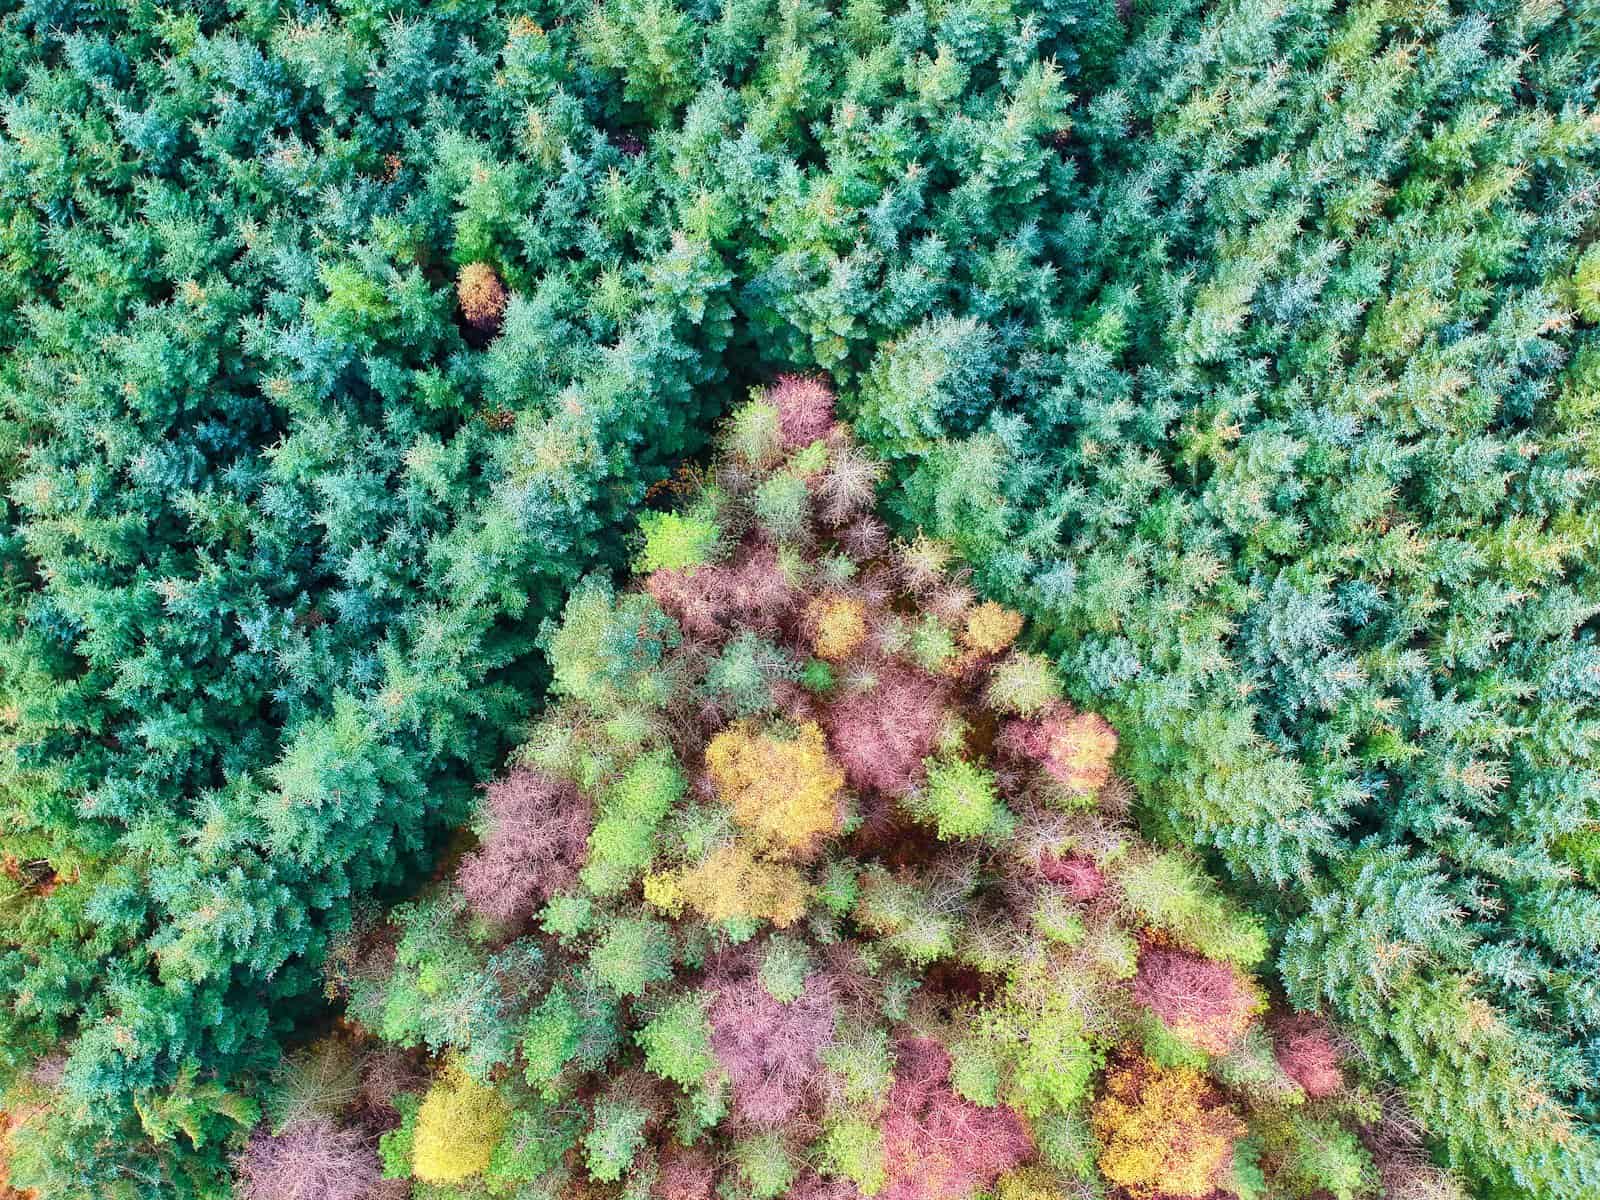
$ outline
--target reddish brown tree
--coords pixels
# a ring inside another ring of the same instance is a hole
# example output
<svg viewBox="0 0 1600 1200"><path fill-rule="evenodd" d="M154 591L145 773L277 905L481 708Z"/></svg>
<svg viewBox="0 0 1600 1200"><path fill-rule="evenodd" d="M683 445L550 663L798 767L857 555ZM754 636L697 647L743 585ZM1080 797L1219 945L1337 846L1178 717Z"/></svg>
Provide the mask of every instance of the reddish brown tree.
<svg viewBox="0 0 1600 1200"><path fill-rule="evenodd" d="M1316 1018L1308 1015L1297 1015L1276 1022L1272 1029L1275 1056L1282 1069L1301 1086L1309 1097L1320 1098L1334 1094L1343 1086L1344 1080L1339 1064L1340 1056L1333 1043L1326 1025Z"/></svg>
<svg viewBox="0 0 1600 1200"><path fill-rule="evenodd" d="M491 336L499 330L508 302L508 295L495 270L488 263L474 262L462 267L457 282L457 294L463 318L473 331Z"/></svg>
<svg viewBox="0 0 1600 1200"><path fill-rule="evenodd" d="M1261 996L1252 983L1232 966L1179 949L1148 945L1141 954L1133 989L1134 997L1184 1040L1210 1053L1224 1053L1238 1040L1261 1005Z"/></svg>
<svg viewBox="0 0 1600 1200"><path fill-rule="evenodd" d="M923 776L923 761L930 753L944 713L944 689L939 680L920 672L893 666L880 673L876 686L844 697L830 707L824 718L830 744L852 787L896 795L907 793Z"/></svg>
<svg viewBox="0 0 1600 1200"><path fill-rule="evenodd" d="M988 1189L1001 1174L1026 1160L1035 1148L1023 1120L1007 1106L984 1108L957 1095L949 1086L950 1056L942 1045L931 1038L910 1038L898 1043L895 1079L882 1127L888 1180L879 1200L958 1200Z"/></svg>
<svg viewBox="0 0 1600 1200"><path fill-rule="evenodd" d="M340 1127L325 1118L296 1123L275 1136L258 1129L237 1162L241 1200L362 1200L382 1175L373 1141L361 1130Z"/></svg>
<svg viewBox="0 0 1600 1200"><path fill-rule="evenodd" d="M712 1200L716 1174L715 1165L703 1151L674 1146L663 1152L660 1170L650 1192L656 1200Z"/></svg>
<svg viewBox="0 0 1600 1200"><path fill-rule="evenodd" d="M1040 856L1038 867L1040 875L1050 881L1061 885L1073 899L1080 901L1093 900L1102 894L1107 886L1105 876L1093 859L1085 855L1070 854L1063 859L1047 851Z"/></svg>
<svg viewBox="0 0 1600 1200"><path fill-rule="evenodd" d="M456 873L456 883L474 911L494 922L510 925L526 921L539 903L575 884L579 865L584 861L592 819L591 805L574 786L533 770L516 769L489 785L486 794L487 830L480 848L464 857Z"/></svg>
<svg viewBox="0 0 1600 1200"><path fill-rule="evenodd" d="M668 614L677 619L686 635L699 638L719 638L736 629L770 636L780 632L801 598L781 568L775 549L766 545L748 545L741 547L727 564L707 565L688 570L657 570L646 579L646 588Z"/></svg>
<svg viewBox="0 0 1600 1200"><path fill-rule="evenodd" d="M768 394L768 399L778 410L782 442L786 450L800 449L825 436L835 422L834 395L827 382L819 377L788 374L778 377Z"/></svg>
<svg viewBox="0 0 1600 1200"><path fill-rule="evenodd" d="M732 1082L735 1113L756 1126L771 1128L790 1120L814 1098L818 1074L818 1052L833 1039L838 1006L825 976L816 973L806 978L803 995L787 1004L775 999L761 983L752 965L741 957L730 957L716 965L707 981L716 996L709 1010L712 1051Z"/></svg>

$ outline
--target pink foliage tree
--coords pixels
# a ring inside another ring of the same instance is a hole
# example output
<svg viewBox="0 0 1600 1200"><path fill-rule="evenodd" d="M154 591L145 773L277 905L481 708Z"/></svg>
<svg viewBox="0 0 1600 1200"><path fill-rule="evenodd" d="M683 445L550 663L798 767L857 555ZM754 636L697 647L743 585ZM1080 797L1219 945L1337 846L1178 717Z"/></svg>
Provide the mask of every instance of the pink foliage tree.
<svg viewBox="0 0 1600 1200"><path fill-rule="evenodd" d="M787 579L772 546L748 545L741 547L727 564L710 564L690 570L658 570L646 578L646 588L668 614L676 619L688 637L720 638L735 627L766 635L778 633L797 605L800 596Z"/></svg>
<svg viewBox="0 0 1600 1200"><path fill-rule="evenodd" d="M833 393L827 382L816 376L787 374L778 377L768 394L768 399L778 410L782 442L786 450L800 449L825 436L834 424L835 418Z"/></svg>
<svg viewBox="0 0 1600 1200"><path fill-rule="evenodd" d="M1093 859L1085 855L1070 854L1063 858L1046 851L1040 855L1038 866L1039 874L1051 882L1061 885L1074 900L1083 901L1093 900L1102 894L1107 886L1105 876Z"/></svg>
<svg viewBox="0 0 1600 1200"><path fill-rule="evenodd" d="M526 921L540 902L574 885L585 855L592 821L591 805L574 786L534 770L515 769L488 786L486 794L487 832L480 847L463 858L456 875L456 883L475 912L492 921L510 925Z"/></svg>
<svg viewBox="0 0 1600 1200"><path fill-rule="evenodd" d="M763 987L750 963L738 959L722 961L707 979L716 996L709 1010L712 1051L731 1080L735 1111L744 1121L768 1129L789 1121L815 1097L818 1072L818 1054L834 1037L838 1005L826 976L816 972L805 978L803 995L788 1004L777 1000Z"/></svg>
<svg viewBox="0 0 1600 1200"><path fill-rule="evenodd" d="M1097 792L1111 777L1111 759L1117 744L1115 732L1104 718L1094 713L1077 713L1068 705L1058 702L1036 719L1007 721L999 732L998 747L1013 757L1039 763L1050 777L1073 791L1087 794Z"/></svg>
<svg viewBox="0 0 1600 1200"><path fill-rule="evenodd" d="M940 682L925 674L891 666L881 673L876 687L842 698L824 715L825 727L832 748L853 787L875 790L892 796L906 793L923 777L923 761L929 754L944 714L944 690Z"/></svg>
<svg viewBox="0 0 1600 1200"><path fill-rule="evenodd" d="M1275 1056L1280 1066L1312 1098L1327 1097L1339 1091L1345 1082L1339 1065L1340 1056L1324 1024L1312 1016L1298 1015L1279 1021L1273 1028Z"/></svg>
<svg viewBox="0 0 1600 1200"><path fill-rule="evenodd" d="M362 1200L381 1178L381 1168L371 1140L360 1130L340 1128L327 1118L298 1122L277 1135L258 1129L237 1162L241 1200Z"/></svg>
<svg viewBox="0 0 1600 1200"><path fill-rule="evenodd" d="M888 532L883 523L871 517L860 517L846 525L838 534L839 543L846 553L859 560L873 559L883 554L888 546Z"/></svg>
<svg viewBox="0 0 1600 1200"><path fill-rule="evenodd" d="M655 1200L713 1200L716 1169L711 1159L702 1151L674 1146L663 1152L659 1172L651 1190Z"/></svg>
<svg viewBox="0 0 1600 1200"><path fill-rule="evenodd" d="M1192 1044L1211 1053L1225 1053L1245 1031L1261 1001L1252 983L1229 964L1212 960L1183 950L1159 946L1147 946L1141 954L1133 988L1134 998L1161 1019L1167 1027Z"/></svg>
<svg viewBox="0 0 1600 1200"><path fill-rule="evenodd" d="M1016 1112L1005 1106L985 1108L958 1096L949 1086L950 1057L942 1045L931 1038L910 1038L898 1043L896 1072L882 1128L888 1177L880 1200L959 1200L990 1188L1001 1174L1027 1159L1035 1150L1027 1128Z"/></svg>

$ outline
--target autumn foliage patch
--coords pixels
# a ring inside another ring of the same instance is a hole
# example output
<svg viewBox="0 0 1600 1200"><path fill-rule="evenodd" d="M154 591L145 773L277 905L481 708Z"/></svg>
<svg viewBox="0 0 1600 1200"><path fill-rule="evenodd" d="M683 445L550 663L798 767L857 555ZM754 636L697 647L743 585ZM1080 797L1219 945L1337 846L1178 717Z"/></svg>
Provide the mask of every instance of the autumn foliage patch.
<svg viewBox="0 0 1600 1200"><path fill-rule="evenodd" d="M945 547L862 536L876 470L830 413L831 395L814 380L782 379L732 415L714 464L669 514L643 523L638 562L658 564L626 590L591 579L542 634L560 697L481 798L477 840L448 879L360 936L340 987L373 1055L431 1064L391 1102L400 1124L383 1128L349 1107L344 1129L376 1128L388 1177L514 1196L563 1190L681 1200L1071 1198L1109 1187L1140 1200L1212 1194L1312 1196L1322 1168L1303 1169L1325 1137L1387 1127L1380 1107L1315 1028L1286 1015L1264 1025L1265 993L1250 973L1265 948L1259 924L1218 895L1189 859L1149 848L1123 820L1112 769L1118 740L1106 721L1069 705L1015 612L977 600ZM1375 1181L1378 1168L1352 1140L1356 1178Z"/></svg>

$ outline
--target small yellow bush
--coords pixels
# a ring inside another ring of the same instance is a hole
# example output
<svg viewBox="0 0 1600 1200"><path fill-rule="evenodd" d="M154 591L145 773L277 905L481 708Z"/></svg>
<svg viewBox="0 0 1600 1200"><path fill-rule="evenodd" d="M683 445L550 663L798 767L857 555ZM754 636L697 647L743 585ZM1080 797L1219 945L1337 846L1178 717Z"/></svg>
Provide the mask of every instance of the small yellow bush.
<svg viewBox="0 0 1600 1200"><path fill-rule="evenodd" d="M1104 1094L1094 1106L1093 1123L1101 1142L1099 1166L1107 1178L1137 1198L1170 1197L1196 1198L1209 1196L1232 1164L1235 1141L1245 1133L1245 1125L1220 1100L1203 1075L1190 1067L1160 1068L1147 1061L1137 1061L1107 1074Z"/></svg>
<svg viewBox="0 0 1600 1200"><path fill-rule="evenodd" d="M766 919L783 928L803 917L809 890L804 876L793 866L762 860L742 841L715 849L702 863L672 876L670 889L657 884L656 893L696 909L707 921L722 921L737 918ZM647 880L647 898L651 889Z"/></svg>
<svg viewBox="0 0 1600 1200"><path fill-rule="evenodd" d="M668 871L649 874L643 879L643 898L649 904L675 918L681 915L685 903L679 873Z"/></svg>
<svg viewBox="0 0 1600 1200"><path fill-rule="evenodd" d="M508 296L497 274L488 263L474 262L462 267L457 282L457 293L462 312L468 322L480 327L498 327L507 306Z"/></svg>
<svg viewBox="0 0 1600 1200"><path fill-rule="evenodd" d="M867 632L863 606L860 601L838 596L820 598L812 603L810 614L813 628L813 651L819 658L836 662L847 658L863 645Z"/></svg>
<svg viewBox="0 0 1600 1200"><path fill-rule="evenodd" d="M756 835L760 851L805 849L819 836L835 830L839 817L838 795L845 779L842 771L829 755L821 728L814 722L805 722L793 737L785 738L755 731L743 724L722 731L713 738L706 751L706 766L723 800L731 806L735 821Z"/></svg>
<svg viewBox="0 0 1600 1200"><path fill-rule="evenodd" d="M996 654L1008 647L1022 631L1024 620L1020 614L992 601L988 601L971 610L961 639L967 648L981 655Z"/></svg>
<svg viewBox="0 0 1600 1200"><path fill-rule="evenodd" d="M451 1065L437 1079L418 1108L413 1154L413 1172L418 1179L430 1183L447 1183L462 1180L483 1172L503 1134L509 1114L507 1105L496 1091L471 1079L459 1065Z"/></svg>
<svg viewBox="0 0 1600 1200"><path fill-rule="evenodd" d="M1065 1195L1058 1182L1047 1169L1037 1166L1031 1166L1011 1170L1000 1176L993 1191L997 1200L1065 1200Z"/></svg>

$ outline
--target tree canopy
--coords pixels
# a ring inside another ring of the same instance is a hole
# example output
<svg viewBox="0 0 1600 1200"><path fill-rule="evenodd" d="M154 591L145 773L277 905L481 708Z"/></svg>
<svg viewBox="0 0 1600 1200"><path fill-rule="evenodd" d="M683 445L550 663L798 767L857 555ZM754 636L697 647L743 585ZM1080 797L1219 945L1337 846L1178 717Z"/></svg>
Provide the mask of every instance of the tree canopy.
<svg viewBox="0 0 1600 1200"><path fill-rule="evenodd" d="M586 928L575 886L630 914L543 1020L552 1047L594 1000L629 1007L680 978L676 920L807 920L792 864L851 790L916 788L917 827L940 844L994 836L1011 811L1007 780L939 754L942 663L1000 651L980 701L1021 721L1016 748L1062 789L1105 787L1098 758L1058 747L1113 745L1139 835L1214 880L1261 924L1263 987L1343 1028L1370 1076L1402 1088L1439 1159L1481 1196L1592 1197L1600 1188L1600 775L1596 769L1600 323L1600 12L1541 0L1209 0L0 0L0 1021L0 1086L12 1179L54 1197L215 1197L278 1170L266 1080L328 1018L327 973L378 912L431 913L415 960L466 953L417 890L451 862L490 778L514 853L469 856L451 886L508 920L554 902L558 928ZM774 439L801 462L738 494L775 549L879 500L912 593L963 561L974 595L962 621L918 620L874 689L849 687L848 667L875 635L870 603L844 586L806 598L807 659L788 661L769 631L794 599L769 587L792 560L721 561L731 545L699 459L724 417L726 455L758 463ZM669 704L680 639L719 644L698 682L730 718L706 743L744 840L650 885L679 911L642 898L656 833L697 786L682 760L643 755L623 778L505 775L543 705ZM1211 1150L1234 1143L1226 1079L1113 1062L1095 1085L1128 1154L1104 1176L1127 1191L1157 1146L1138 1131L1188 1113ZM416 1128L510 1121L467 1051ZM293 1135L310 1181L362 1153L340 1108ZM812 725L767 727L773 688L839 693ZM615 1105L595 1146L595 1187L648 1127ZM468 971L486 989L552 970L546 958ZM939 1055L912 1051L908 1088L939 1091ZM1023 1166L984 1182L1019 1200L1044 1186ZM684 1007L653 1036L666 1065L693 1015ZM829 1163L867 1153L865 1128L838 1132ZM841 417L860 444L814 467ZM753 605L727 626L708 578ZM921 966L943 988L935 926ZM478 1159L444 1146L438 1170Z"/></svg>

